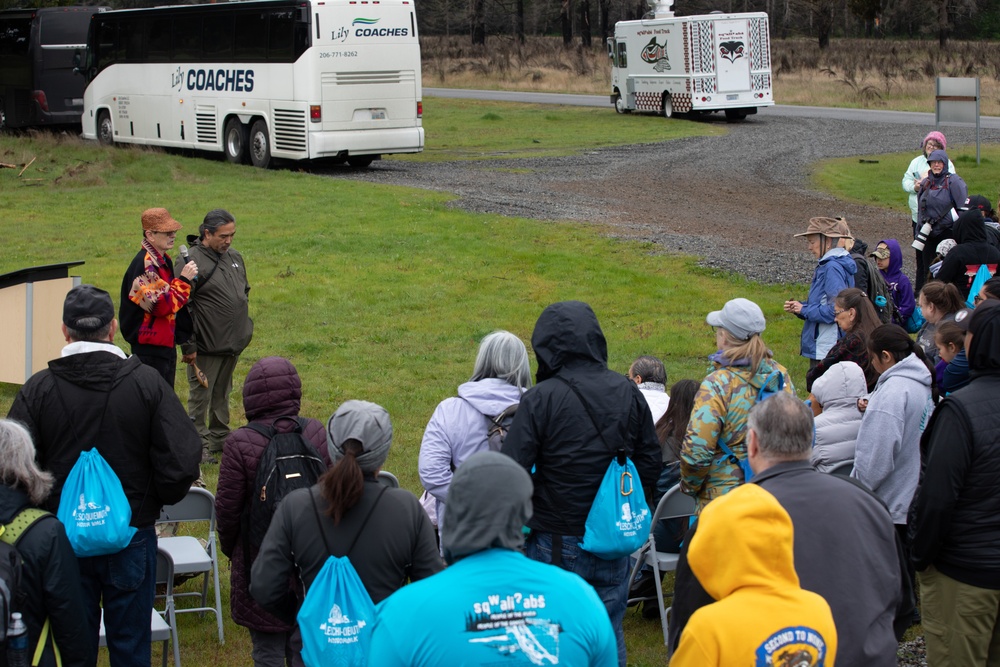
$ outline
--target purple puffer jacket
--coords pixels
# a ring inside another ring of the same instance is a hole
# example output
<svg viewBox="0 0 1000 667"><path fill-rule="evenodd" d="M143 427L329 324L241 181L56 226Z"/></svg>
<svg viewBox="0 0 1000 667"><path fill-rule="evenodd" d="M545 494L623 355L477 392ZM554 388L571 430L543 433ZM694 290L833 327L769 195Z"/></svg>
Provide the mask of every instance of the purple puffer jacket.
<svg viewBox="0 0 1000 667"><path fill-rule="evenodd" d="M237 624L259 632L290 632L294 627L283 623L260 607L250 596L248 588L248 565L245 561L240 527L242 514L252 493L259 461L268 443L267 437L242 426L227 437L221 462L216 499L217 528L221 549L231 560L231 615ZM282 416L298 416L300 408L301 381L293 364L282 357L267 357L257 362L246 377L243 390L245 415L249 421L269 425ZM326 465L330 464L324 424L315 419L308 419L304 433L307 440L313 444ZM280 430L290 430L289 420L280 420L275 427Z"/></svg>

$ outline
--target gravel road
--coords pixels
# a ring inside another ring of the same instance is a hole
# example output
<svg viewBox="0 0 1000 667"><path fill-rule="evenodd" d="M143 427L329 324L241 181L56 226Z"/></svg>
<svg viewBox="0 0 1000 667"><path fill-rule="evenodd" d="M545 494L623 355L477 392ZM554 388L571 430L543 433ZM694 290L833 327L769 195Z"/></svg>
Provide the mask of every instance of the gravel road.
<svg viewBox="0 0 1000 667"><path fill-rule="evenodd" d="M383 160L360 172L336 167L323 171L334 177L452 192L460 197L454 204L466 210L549 220L567 219L612 225L614 235L651 241L667 250L700 256L705 266L731 270L760 282L809 282L816 262L793 235L804 230L809 217L845 215L854 233L869 243L893 236L908 245L911 236L908 214L845 202L811 189L807 181L814 162L827 158L901 151L918 152L920 140L932 127L907 124L761 115L731 125L714 116L701 122L726 125L726 136L689 138L665 143L595 150L575 157L451 162L430 164ZM950 145L975 144L975 128L944 128ZM981 131L983 143L1000 141L1000 129ZM897 180L886 184L905 207L905 197ZM898 164L900 179L910 158ZM608 123L617 120L609 106ZM905 253L908 263L912 274L912 255Z"/></svg>

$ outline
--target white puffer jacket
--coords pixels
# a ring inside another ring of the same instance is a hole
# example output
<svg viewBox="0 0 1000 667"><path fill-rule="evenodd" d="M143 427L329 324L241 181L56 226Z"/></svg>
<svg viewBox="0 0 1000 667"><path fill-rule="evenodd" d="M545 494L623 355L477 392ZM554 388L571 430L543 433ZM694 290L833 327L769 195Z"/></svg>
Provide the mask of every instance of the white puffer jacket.
<svg viewBox="0 0 1000 667"><path fill-rule="evenodd" d="M864 373L857 363L845 361L833 365L813 384L812 393L818 403L823 406L823 411L815 420L815 444L811 457L812 464L820 472L828 472L839 463L854 459L857 435L861 426L862 414L857 407L857 401L868 393Z"/></svg>

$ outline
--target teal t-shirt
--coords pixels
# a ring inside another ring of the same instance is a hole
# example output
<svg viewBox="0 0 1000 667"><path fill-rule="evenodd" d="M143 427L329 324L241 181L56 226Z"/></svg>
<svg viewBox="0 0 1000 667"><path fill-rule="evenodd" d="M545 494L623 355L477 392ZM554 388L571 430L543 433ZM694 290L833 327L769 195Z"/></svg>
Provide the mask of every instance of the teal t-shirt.
<svg viewBox="0 0 1000 667"><path fill-rule="evenodd" d="M400 589L377 606L369 662L371 666L451 667L501 664L506 666L555 665L604 667L617 664L616 639L604 605L592 587L576 574L526 558L523 554L503 549L492 549L464 558L436 575Z"/></svg>

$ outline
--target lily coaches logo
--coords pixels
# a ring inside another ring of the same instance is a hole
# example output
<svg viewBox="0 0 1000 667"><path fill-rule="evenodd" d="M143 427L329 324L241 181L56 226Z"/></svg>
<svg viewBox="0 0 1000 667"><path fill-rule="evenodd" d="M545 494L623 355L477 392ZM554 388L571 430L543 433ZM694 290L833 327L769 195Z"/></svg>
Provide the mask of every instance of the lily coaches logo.
<svg viewBox="0 0 1000 667"><path fill-rule="evenodd" d="M662 45L658 44L654 36L650 41L643 49L640 56L643 61L652 64L655 71L660 72L671 69L666 50L667 42L665 38Z"/></svg>
<svg viewBox="0 0 1000 667"><path fill-rule="evenodd" d="M745 44L741 41L728 41L720 43L720 55L731 62L733 62L737 59L744 57L745 53Z"/></svg>

